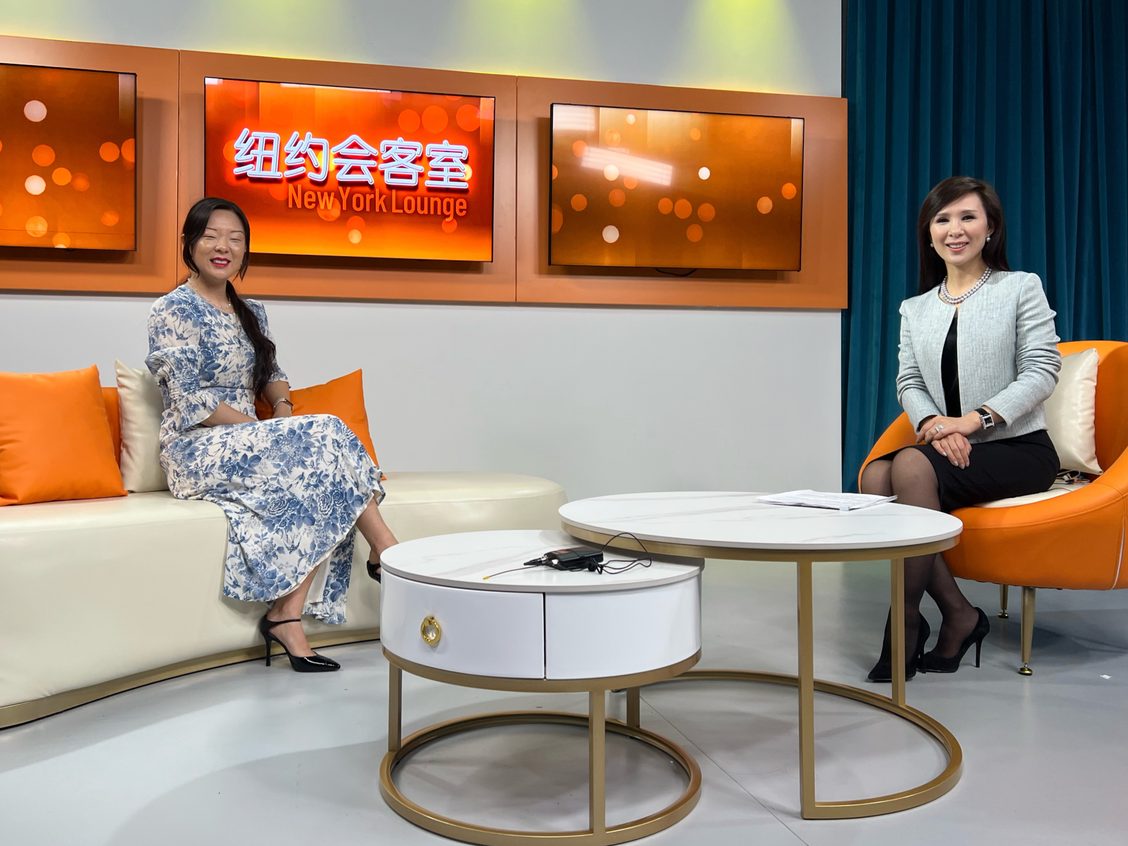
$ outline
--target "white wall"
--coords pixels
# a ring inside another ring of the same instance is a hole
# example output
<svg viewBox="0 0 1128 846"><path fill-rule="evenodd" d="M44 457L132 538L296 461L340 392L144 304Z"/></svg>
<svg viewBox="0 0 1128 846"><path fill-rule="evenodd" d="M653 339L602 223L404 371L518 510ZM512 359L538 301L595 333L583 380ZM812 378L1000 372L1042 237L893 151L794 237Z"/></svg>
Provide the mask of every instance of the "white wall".
<svg viewBox="0 0 1128 846"><path fill-rule="evenodd" d="M840 336L838 312L642 309L272 301L268 306L282 361L295 386L312 384L361 366L377 451L386 469L479 469L533 473L558 480L573 497L646 489L838 489L840 474ZM324 4L204 2L163 4L149 0L59 0L33 4L0 0L3 34L482 71L838 96L840 89L840 0L699 0L690 3L671 0L414 0L412 4L350 0ZM110 384L115 356L140 367L149 297L0 294L0 370L45 371L97 364Z"/></svg>

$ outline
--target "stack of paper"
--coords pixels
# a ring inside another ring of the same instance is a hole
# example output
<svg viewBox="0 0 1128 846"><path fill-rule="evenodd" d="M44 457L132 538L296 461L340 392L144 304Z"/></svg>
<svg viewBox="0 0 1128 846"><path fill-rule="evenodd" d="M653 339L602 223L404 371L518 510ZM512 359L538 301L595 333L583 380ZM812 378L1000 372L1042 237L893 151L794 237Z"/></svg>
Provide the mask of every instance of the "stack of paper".
<svg viewBox="0 0 1128 846"><path fill-rule="evenodd" d="M810 490L798 490L783 493L764 495L757 498L760 501L772 504L821 508L844 511L851 511L894 500L895 496L825 492Z"/></svg>

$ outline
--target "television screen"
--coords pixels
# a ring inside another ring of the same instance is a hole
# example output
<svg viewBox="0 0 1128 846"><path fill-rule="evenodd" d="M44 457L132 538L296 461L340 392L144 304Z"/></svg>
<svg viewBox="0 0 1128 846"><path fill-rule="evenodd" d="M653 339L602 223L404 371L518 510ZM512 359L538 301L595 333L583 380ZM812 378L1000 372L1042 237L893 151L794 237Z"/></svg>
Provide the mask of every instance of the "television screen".
<svg viewBox="0 0 1128 846"><path fill-rule="evenodd" d="M205 192L238 202L251 220L253 250L275 254L492 261L494 98L210 78L205 83Z"/></svg>
<svg viewBox="0 0 1128 846"><path fill-rule="evenodd" d="M114 250L128 251L136 249L136 142L136 74L5 64L0 64L0 246Z"/></svg>
<svg viewBox="0 0 1128 846"><path fill-rule="evenodd" d="M757 269L796 270L800 269L803 189L803 119L794 118L553 104L551 120L552 150L550 264L695 269Z"/></svg>

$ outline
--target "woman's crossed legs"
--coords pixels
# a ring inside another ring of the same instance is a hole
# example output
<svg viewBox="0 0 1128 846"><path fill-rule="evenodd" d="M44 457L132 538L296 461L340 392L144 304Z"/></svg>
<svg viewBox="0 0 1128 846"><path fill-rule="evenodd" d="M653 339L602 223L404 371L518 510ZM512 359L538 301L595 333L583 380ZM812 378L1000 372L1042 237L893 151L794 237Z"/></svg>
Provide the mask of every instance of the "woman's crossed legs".
<svg viewBox="0 0 1128 846"><path fill-rule="evenodd" d="M916 644L920 615L920 603L925 591L933 598L942 613L943 621L935 651L938 656L949 657L956 654L964 640L978 622L978 614L963 594L941 554L933 554L905 559L905 643ZM910 447L900 451L891 459L879 459L872 462L863 470L860 487L864 494L896 495L898 503L936 510L940 509L939 490L936 474L929 459L917 448Z"/></svg>

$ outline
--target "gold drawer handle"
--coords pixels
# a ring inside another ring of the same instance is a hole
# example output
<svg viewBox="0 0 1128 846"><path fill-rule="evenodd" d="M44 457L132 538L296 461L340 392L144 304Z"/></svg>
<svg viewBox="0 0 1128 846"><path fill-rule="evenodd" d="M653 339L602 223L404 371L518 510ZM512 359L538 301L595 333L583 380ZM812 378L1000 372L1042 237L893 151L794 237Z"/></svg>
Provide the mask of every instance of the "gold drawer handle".
<svg viewBox="0 0 1128 846"><path fill-rule="evenodd" d="M436 648L440 642L442 637L442 628L438 620L434 616L430 615L423 619L420 628L420 633L423 640L426 644L432 648Z"/></svg>

